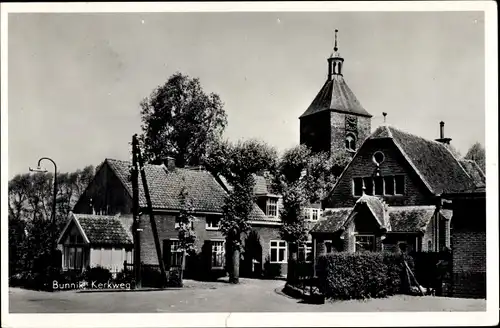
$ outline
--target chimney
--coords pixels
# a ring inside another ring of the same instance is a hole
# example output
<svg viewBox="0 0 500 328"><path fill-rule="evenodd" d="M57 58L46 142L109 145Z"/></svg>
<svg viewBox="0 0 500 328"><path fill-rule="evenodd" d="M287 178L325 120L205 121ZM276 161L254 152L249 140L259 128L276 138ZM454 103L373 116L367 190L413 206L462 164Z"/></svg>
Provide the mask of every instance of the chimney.
<svg viewBox="0 0 500 328"><path fill-rule="evenodd" d="M449 145L451 140L453 139L449 138L445 138L444 135L444 124L445 124L442 120L440 123L440 138L435 140L439 142L440 142L446 145Z"/></svg>
<svg viewBox="0 0 500 328"><path fill-rule="evenodd" d="M169 172L173 170L176 168L176 163L175 158L168 156L164 159L163 163Z"/></svg>

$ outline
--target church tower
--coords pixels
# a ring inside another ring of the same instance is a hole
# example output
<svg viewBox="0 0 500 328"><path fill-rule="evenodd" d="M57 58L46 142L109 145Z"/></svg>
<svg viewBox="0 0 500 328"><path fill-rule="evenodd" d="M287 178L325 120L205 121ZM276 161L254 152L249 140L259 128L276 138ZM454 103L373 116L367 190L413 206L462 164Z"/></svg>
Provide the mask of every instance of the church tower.
<svg viewBox="0 0 500 328"><path fill-rule="evenodd" d="M338 51L337 42L337 34L338 30L335 30L335 43L333 52L327 60L328 64L328 76L327 80L307 110L299 117L300 123L300 143L309 146L313 152L317 152L324 151L330 154L341 152L346 152L352 156L364 141L371 133L371 115L364 109L345 81L342 72L344 60Z"/></svg>

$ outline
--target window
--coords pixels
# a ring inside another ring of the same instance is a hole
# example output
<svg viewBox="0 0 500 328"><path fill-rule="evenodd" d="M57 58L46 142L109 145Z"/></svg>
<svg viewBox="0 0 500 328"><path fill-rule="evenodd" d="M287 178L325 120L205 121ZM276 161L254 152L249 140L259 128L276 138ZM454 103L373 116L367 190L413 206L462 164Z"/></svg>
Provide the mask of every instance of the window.
<svg viewBox="0 0 500 328"><path fill-rule="evenodd" d="M80 270L83 268L84 264L84 251L82 247L66 246L65 245L63 250L64 254L64 265L65 269L74 270Z"/></svg>
<svg viewBox="0 0 500 328"><path fill-rule="evenodd" d="M385 158L384 154L380 151L376 151L373 156L373 162L379 165L383 162Z"/></svg>
<svg viewBox="0 0 500 328"><path fill-rule="evenodd" d="M326 253L332 253L333 251L333 242L330 240L325 240L324 243L326 249Z"/></svg>
<svg viewBox="0 0 500 328"><path fill-rule="evenodd" d="M164 262L166 266L171 267L178 267L182 265L182 258L183 252L180 248L180 242L177 240L164 240L163 248L164 254Z"/></svg>
<svg viewBox="0 0 500 328"><path fill-rule="evenodd" d="M181 221L180 223L180 219L181 218L177 217L175 219L175 226L174 224L175 229L179 229L180 227ZM194 229L194 224L191 220L191 229Z"/></svg>
<svg viewBox="0 0 500 328"><path fill-rule="evenodd" d="M269 216L273 217L277 217L278 213L277 208L277 200L275 199L268 199L266 205L266 215Z"/></svg>
<svg viewBox="0 0 500 328"><path fill-rule="evenodd" d="M355 252L371 251L375 251L375 236L373 235L356 235L355 238Z"/></svg>
<svg viewBox="0 0 500 328"><path fill-rule="evenodd" d="M298 249L298 259L299 261L308 262L312 262L312 255L313 257L312 250L312 242L308 242L306 243L301 245Z"/></svg>
<svg viewBox="0 0 500 328"><path fill-rule="evenodd" d="M304 217L305 220L310 221L317 221L321 216L323 212L323 210L318 208L305 208L303 213Z"/></svg>
<svg viewBox="0 0 500 328"><path fill-rule="evenodd" d="M399 195L403 195L404 193L405 188L404 183L404 176L402 175L397 175L399 176L395 176L395 194Z"/></svg>
<svg viewBox="0 0 500 328"><path fill-rule="evenodd" d="M207 217L206 220L206 229L209 230L218 230L219 228L220 222L220 218L218 217Z"/></svg>
<svg viewBox="0 0 500 328"><path fill-rule="evenodd" d="M319 209L314 208L312 209L311 210L311 221L317 221L321 215L321 210Z"/></svg>
<svg viewBox="0 0 500 328"><path fill-rule="evenodd" d="M384 190L383 185L383 178L381 177L374 177L373 181L374 181L375 196L376 195L383 195Z"/></svg>
<svg viewBox="0 0 500 328"><path fill-rule="evenodd" d="M375 195L380 196L385 195L389 196L394 195L404 195L405 189L405 177L402 175L398 175L394 176L374 177L362 177L353 178L353 196L361 196L363 187L365 188L365 193L368 195Z"/></svg>
<svg viewBox="0 0 500 328"><path fill-rule="evenodd" d="M212 268L223 268L224 266L224 260L225 254L224 245L224 241L212 241L211 264Z"/></svg>
<svg viewBox="0 0 500 328"><path fill-rule="evenodd" d="M353 181L353 186L354 196L361 196L362 194L363 183L363 179L361 178L354 178Z"/></svg>
<svg viewBox="0 0 500 328"><path fill-rule="evenodd" d="M373 181L372 177L367 177L363 178L363 180L365 189L365 193L368 195L373 195Z"/></svg>
<svg viewBox="0 0 500 328"><path fill-rule="evenodd" d="M273 263L286 263L287 261L287 246L285 241L273 240L271 241L270 242L270 262Z"/></svg>
<svg viewBox="0 0 500 328"><path fill-rule="evenodd" d="M348 134L346 137L345 142L346 149L351 151L355 151L356 147L355 142L355 138L352 134Z"/></svg>
<svg viewBox="0 0 500 328"><path fill-rule="evenodd" d="M387 195L394 195L394 176L385 176L384 179L384 194Z"/></svg>

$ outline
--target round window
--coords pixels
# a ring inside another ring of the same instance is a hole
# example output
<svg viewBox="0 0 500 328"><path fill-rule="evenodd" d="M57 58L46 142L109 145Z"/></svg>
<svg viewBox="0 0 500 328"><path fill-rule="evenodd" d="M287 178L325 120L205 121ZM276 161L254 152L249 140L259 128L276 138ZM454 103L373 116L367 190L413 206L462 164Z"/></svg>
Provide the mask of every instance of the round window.
<svg viewBox="0 0 500 328"><path fill-rule="evenodd" d="M380 165L384 160L385 158L384 154L380 151L376 151L373 156L373 160L375 163Z"/></svg>

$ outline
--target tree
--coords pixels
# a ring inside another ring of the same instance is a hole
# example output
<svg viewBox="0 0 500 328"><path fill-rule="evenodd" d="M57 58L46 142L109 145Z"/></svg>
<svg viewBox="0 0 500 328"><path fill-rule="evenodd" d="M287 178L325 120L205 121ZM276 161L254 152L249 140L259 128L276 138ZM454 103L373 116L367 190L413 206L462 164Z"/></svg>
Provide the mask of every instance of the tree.
<svg viewBox="0 0 500 328"><path fill-rule="evenodd" d="M194 255L195 251L196 233L193 226L195 218L194 214L193 216L194 209L190 200L189 195L185 186L185 181L183 177L183 186L180 192L181 205L181 209L178 218L179 225L178 234L179 244L179 248L182 252L182 267L180 280L182 284L182 273L185 269L185 265L186 255Z"/></svg>
<svg viewBox="0 0 500 328"><path fill-rule="evenodd" d="M228 182L231 188L223 209L224 213L220 227L222 232L226 237L226 248L230 254L228 269L231 283L239 283L240 252L242 244L241 239L241 235L250 229L249 221L255 204L254 186L255 184L254 175L265 170L271 169L276 166L277 158L277 154L276 150L265 143L257 140L249 140L234 144L227 142L220 142L212 147L205 163L209 169L217 175L222 175Z"/></svg>
<svg viewBox="0 0 500 328"><path fill-rule="evenodd" d="M182 167L186 165L199 165L206 154L208 147L220 138L227 123L227 117L223 108L223 104L218 95L213 93L205 94L199 80L177 72L169 78L165 83L154 90L149 97L145 98L141 103L142 134L139 139L144 147L144 157L147 162L160 162L168 156L175 157L177 166Z"/></svg>
<svg viewBox="0 0 500 328"><path fill-rule="evenodd" d="M9 229L9 270L11 274L27 269L31 270L37 258L50 255L53 238L52 217L53 185L53 174L27 174L17 175L9 181L8 199ZM56 203L56 230L54 234L57 237L67 220L70 211L94 175L94 169L91 165L71 173L58 173L58 181Z"/></svg>
<svg viewBox="0 0 500 328"><path fill-rule="evenodd" d="M485 148L478 142L477 142L471 146L467 152L464 158L467 159L472 160L476 162L483 172L485 172L486 158L485 152Z"/></svg>
<svg viewBox="0 0 500 328"><path fill-rule="evenodd" d="M350 157L343 153L338 153L331 156L325 153L312 153L310 149L304 145L300 145L285 151L279 163L277 173L274 182L275 189L282 193L283 206L280 210L280 217L283 223L281 230L282 238L288 242L289 248L289 261L287 278L289 281L293 279L294 265L297 261L297 255L298 247L307 241L308 237L308 228L304 214L304 210L309 204L313 204L321 201L326 194L332 189L338 178L350 160Z"/></svg>

